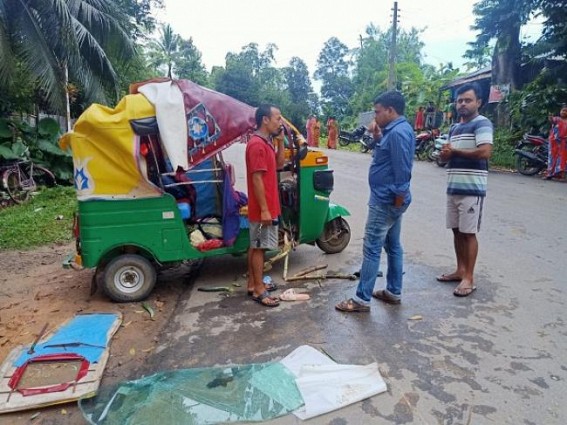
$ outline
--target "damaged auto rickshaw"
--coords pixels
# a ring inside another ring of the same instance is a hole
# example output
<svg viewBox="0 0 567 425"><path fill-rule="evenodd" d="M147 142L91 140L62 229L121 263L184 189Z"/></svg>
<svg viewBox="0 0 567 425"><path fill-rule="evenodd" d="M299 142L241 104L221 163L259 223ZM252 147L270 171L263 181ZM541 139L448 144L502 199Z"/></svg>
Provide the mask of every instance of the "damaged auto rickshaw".
<svg viewBox="0 0 567 425"><path fill-rule="evenodd" d="M235 190L233 172L245 174L245 170L233 170L224 160L221 152L235 142L245 142L254 130L254 108L225 95L202 87L188 80L162 80L136 84L114 109L93 103L78 119L73 130L62 137L61 146L72 150L78 207L74 223L76 246L75 263L87 268L96 268L92 285L98 284L111 299L118 302L138 301L147 297L155 285L158 268L185 261L227 254L244 254L250 245L245 195ZM324 153L301 145L302 137L290 123L286 121L286 166L278 173L282 211L280 230L291 244L315 244L326 253L338 253L345 249L350 240L350 229L344 217L350 215L344 207L329 202L333 187L333 172Z"/></svg>

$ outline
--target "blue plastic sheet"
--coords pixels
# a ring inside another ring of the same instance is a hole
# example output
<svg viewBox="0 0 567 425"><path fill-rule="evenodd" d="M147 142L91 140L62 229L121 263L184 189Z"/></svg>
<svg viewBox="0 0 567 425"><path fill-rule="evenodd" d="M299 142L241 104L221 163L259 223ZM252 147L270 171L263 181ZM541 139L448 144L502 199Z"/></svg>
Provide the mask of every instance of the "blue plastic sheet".
<svg viewBox="0 0 567 425"><path fill-rule="evenodd" d="M94 314L84 314L76 316L70 321L59 329L47 340L35 346L33 354L28 354L27 348L16 361L15 366L19 367L25 363L28 359L42 355L65 353L74 353L84 356L90 363L97 362L109 343L109 331L117 320L120 320L120 315L113 313L98 313Z"/></svg>

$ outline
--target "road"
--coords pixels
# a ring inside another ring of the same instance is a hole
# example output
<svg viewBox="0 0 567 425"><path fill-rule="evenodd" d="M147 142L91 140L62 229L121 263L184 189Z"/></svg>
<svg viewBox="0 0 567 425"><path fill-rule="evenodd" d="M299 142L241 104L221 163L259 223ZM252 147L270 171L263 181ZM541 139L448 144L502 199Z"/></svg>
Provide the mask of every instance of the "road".
<svg viewBox="0 0 567 425"><path fill-rule="evenodd" d="M312 424L493 424L558 425L567 423L567 409L564 395L567 391L567 330L565 321L567 254L567 185L508 173L490 172L489 191L479 240L480 248L476 271L477 291L467 299L452 296L454 284L437 283L434 276L454 269L452 235L444 227L445 171L430 163L417 162L414 167L412 188L414 200L404 218L405 277L402 305L390 306L374 301L370 313L349 315L335 311L334 304L354 294L356 282L333 280L296 285L310 291L312 300L302 303L284 303L276 309L264 308L246 298L243 274L246 270L246 258L221 258L207 260L199 276L178 305L175 317L160 339L160 348L146 366L147 373L165 369L251 363L279 360L300 345L307 344L322 349L339 363L362 364L377 362L389 388L386 393L312 420ZM351 245L342 253L328 256L312 246L301 246L290 256L290 274L313 264L327 263L332 271L349 272L358 270L361 260L361 245L368 193L366 177L371 155L332 150L329 155L335 178L333 201L346 206L353 214L348 220L352 229ZM244 285L228 297L197 291L200 286L230 285L238 281ZM228 156L239 171L237 186L245 187L242 169L243 146L234 146ZM269 423L279 425L301 423L290 414ZM277 282L281 282L282 265L278 264L270 273ZM384 286L384 279L378 278L376 288ZM408 320L417 315L423 320Z"/></svg>

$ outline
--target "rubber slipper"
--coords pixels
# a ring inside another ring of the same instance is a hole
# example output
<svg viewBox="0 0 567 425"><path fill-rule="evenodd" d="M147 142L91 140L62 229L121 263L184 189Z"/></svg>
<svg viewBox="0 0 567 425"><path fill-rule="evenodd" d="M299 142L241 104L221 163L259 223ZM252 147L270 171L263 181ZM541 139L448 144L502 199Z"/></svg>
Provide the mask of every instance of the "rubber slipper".
<svg viewBox="0 0 567 425"><path fill-rule="evenodd" d="M252 300L264 306L269 307L275 307L279 306L279 301L276 299L271 297L267 291L264 291L263 293L258 296L251 296Z"/></svg>
<svg viewBox="0 0 567 425"><path fill-rule="evenodd" d="M279 299L283 301L305 301L310 299L310 295L305 293L298 293L293 289L288 289L279 295Z"/></svg>
<svg viewBox="0 0 567 425"><path fill-rule="evenodd" d="M370 311L370 307L365 305L360 304L355 301L352 298L341 302L335 306L336 309L343 312L368 312Z"/></svg>
<svg viewBox="0 0 567 425"><path fill-rule="evenodd" d="M401 298L398 298L392 295L388 292L385 290L378 290L374 292L373 292L372 296L377 299L387 303L390 304L400 304L401 302Z"/></svg>
<svg viewBox="0 0 567 425"><path fill-rule="evenodd" d="M478 287L475 286L471 287L463 288L460 290L465 292L459 292L457 287L453 293L453 295L457 297L466 297L472 294L477 288Z"/></svg>
<svg viewBox="0 0 567 425"><path fill-rule="evenodd" d="M453 282L459 282L463 279L459 278L453 277L450 277L450 275L443 274L441 275L436 277L436 280L440 282L448 283Z"/></svg>
<svg viewBox="0 0 567 425"><path fill-rule="evenodd" d="M272 292L278 289L278 286L274 283L270 284L264 284L265 290L269 292ZM247 290L248 297L253 295L253 290Z"/></svg>

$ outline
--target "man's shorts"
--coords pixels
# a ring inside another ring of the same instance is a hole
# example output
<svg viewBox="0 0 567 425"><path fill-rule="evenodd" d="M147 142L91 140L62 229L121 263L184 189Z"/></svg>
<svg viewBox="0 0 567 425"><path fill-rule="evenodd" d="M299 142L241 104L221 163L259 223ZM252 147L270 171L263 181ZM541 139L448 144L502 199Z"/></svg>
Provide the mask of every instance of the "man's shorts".
<svg viewBox="0 0 567 425"><path fill-rule="evenodd" d="M256 249L273 250L278 248L278 225L263 225L258 222L249 222L250 240L250 247Z"/></svg>
<svg viewBox="0 0 567 425"><path fill-rule="evenodd" d="M447 228L452 229L458 228L461 233L477 234L480 230L484 201L484 197L476 196L447 195L446 224Z"/></svg>

